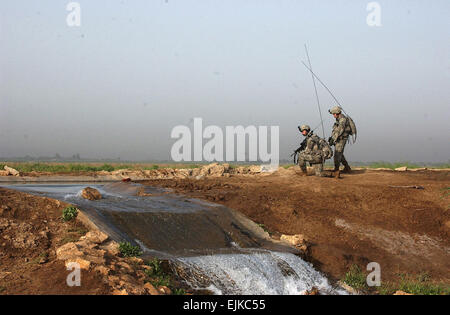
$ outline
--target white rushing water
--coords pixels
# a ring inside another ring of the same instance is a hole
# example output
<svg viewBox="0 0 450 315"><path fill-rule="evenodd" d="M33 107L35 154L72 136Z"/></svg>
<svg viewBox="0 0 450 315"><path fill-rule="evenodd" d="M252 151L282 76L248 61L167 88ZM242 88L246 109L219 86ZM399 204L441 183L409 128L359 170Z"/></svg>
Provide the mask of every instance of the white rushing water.
<svg viewBox="0 0 450 315"><path fill-rule="evenodd" d="M322 294L346 294L345 290L333 288L325 277L314 269L311 265L293 254L268 251L255 251L251 253L235 254L220 254L180 258L179 262L190 270L187 281L193 288L209 290L216 294L261 295L297 295L316 287Z"/></svg>

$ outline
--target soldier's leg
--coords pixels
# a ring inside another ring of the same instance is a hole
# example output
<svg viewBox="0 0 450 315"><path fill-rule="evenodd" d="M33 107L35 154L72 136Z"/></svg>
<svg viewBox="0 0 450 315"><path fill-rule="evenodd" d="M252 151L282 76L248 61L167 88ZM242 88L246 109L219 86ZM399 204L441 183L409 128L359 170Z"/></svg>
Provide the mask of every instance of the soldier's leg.
<svg viewBox="0 0 450 315"><path fill-rule="evenodd" d="M344 166L344 168L343 172L346 173L350 173L351 171L351 169L344 155L342 155L342 157L341 161Z"/></svg>
<svg viewBox="0 0 450 315"><path fill-rule="evenodd" d="M303 154L299 154L298 159L298 165L300 168L302 172L301 176L302 174L304 177L307 173L307 169L306 165L307 161L303 158L305 157L301 155Z"/></svg>
<svg viewBox="0 0 450 315"><path fill-rule="evenodd" d="M335 167L335 171L339 170L340 165L345 159L343 155L344 150L346 142L347 141L340 139L342 140L337 141L335 145L334 162Z"/></svg>
<svg viewBox="0 0 450 315"><path fill-rule="evenodd" d="M323 171L323 164L321 163L316 163L315 165L314 163L315 176L322 177L324 176Z"/></svg>

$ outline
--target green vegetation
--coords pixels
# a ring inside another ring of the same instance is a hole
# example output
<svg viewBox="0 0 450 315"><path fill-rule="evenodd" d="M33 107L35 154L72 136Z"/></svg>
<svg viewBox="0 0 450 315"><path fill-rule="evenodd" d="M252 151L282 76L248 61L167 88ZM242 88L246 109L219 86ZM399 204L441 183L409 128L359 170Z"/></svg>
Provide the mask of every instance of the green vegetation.
<svg viewBox="0 0 450 315"><path fill-rule="evenodd" d="M407 293L418 295L450 295L450 285L436 284L430 282L430 276L427 274L421 274L415 277L405 275L401 275L401 280L398 289Z"/></svg>
<svg viewBox="0 0 450 315"><path fill-rule="evenodd" d="M260 223L257 224L257 225L270 235L274 234L270 232L264 224Z"/></svg>
<svg viewBox="0 0 450 315"><path fill-rule="evenodd" d="M366 280L366 275L357 264L351 266L349 270L342 279L344 283L360 291L367 292L377 293L381 295L391 295L398 291L402 291L406 293L417 295L450 295L450 286L447 284L439 284L431 282L430 276L425 273L415 276L402 274L398 281L391 282L383 281L380 287L368 287Z"/></svg>
<svg viewBox="0 0 450 315"><path fill-rule="evenodd" d="M366 277L367 277L362 271L358 265L355 264L351 266L349 271L347 272L342 280L345 283L353 288L357 290L367 290L368 286L366 281Z"/></svg>
<svg viewBox="0 0 450 315"><path fill-rule="evenodd" d="M150 282L156 289L160 286L165 286L171 289L173 295L185 295L186 291L181 288L176 288L174 287L171 279L171 275L165 272L162 266L162 262L156 258L150 261L146 261L146 265L150 266L152 268L145 271L147 278L146 282Z"/></svg>
<svg viewBox="0 0 450 315"><path fill-rule="evenodd" d="M148 260L146 264L152 268L145 271L145 272L148 278L148 282L149 282L154 286L156 287L161 286L165 286L170 287L171 285L170 276L165 273L162 268L161 263L158 259L154 258L156 259L149 261Z"/></svg>
<svg viewBox="0 0 450 315"><path fill-rule="evenodd" d="M142 255L142 251L139 246L135 246L133 245L129 242L120 242L119 245L119 250L122 256L125 257L136 257Z"/></svg>
<svg viewBox="0 0 450 315"><path fill-rule="evenodd" d="M68 221L72 220L72 219L77 217L78 213L78 209L77 208L72 206L69 206L64 209L63 210L62 218L64 221Z"/></svg>

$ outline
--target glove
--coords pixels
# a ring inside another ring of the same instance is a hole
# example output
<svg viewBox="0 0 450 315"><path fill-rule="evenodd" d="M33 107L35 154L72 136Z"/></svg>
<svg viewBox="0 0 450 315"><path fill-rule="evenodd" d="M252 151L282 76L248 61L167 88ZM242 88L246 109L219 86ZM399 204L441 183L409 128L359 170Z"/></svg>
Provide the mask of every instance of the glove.
<svg viewBox="0 0 450 315"><path fill-rule="evenodd" d="M329 137L328 142L330 146L333 146L335 144L333 138L331 137Z"/></svg>

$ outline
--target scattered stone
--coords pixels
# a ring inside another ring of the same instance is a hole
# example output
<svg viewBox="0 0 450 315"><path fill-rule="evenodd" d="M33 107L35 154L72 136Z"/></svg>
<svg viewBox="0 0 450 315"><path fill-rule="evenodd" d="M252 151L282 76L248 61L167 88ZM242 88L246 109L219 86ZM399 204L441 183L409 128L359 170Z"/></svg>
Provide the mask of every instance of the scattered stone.
<svg viewBox="0 0 450 315"><path fill-rule="evenodd" d="M159 293L165 295L171 295L172 293L172 291L166 286L159 286L158 289Z"/></svg>
<svg viewBox="0 0 450 315"><path fill-rule="evenodd" d="M76 257L80 257L84 255L84 254L78 247L75 243L71 242L69 242L58 248L56 250L57 259L60 260L66 260L75 259Z"/></svg>
<svg viewBox="0 0 450 315"><path fill-rule="evenodd" d="M348 292L352 294L357 295L359 294L359 291L350 286L344 282L342 281L338 281L338 284L344 289Z"/></svg>
<svg viewBox="0 0 450 315"><path fill-rule="evenodd" d="M397 291L392 295L412 295L414 294L407 293L403 291L399 290Z"/></svg>
<svg viewBox="0 0 450 315"><path fill-rule="evenodd" d="M70 267L74 268L71 265L71 263L76 263L79 265L80 269L87 270L89 270L91 263L90 261L77 257L74 259L70 259L65 261L65 264L66 268L70 268Z"/></svg>
<svg viewBox="0 0 450 315"><path fill-rule="evenodd" d="M90 187L86 187L86 188L82 190L81 196L86 199L91 200L98 200L102 198L101 194L95 189Z"/></svg>
<svg viewBox="0 0 450 315"><path fill-rule="evenodd" d="M125 290L127 289L123 289L121 290L115 289L112 293L112 295L129 295L127 291Z"/></svg>
<svg viewBox="0 0 450 315"><path fill-rule="evenodd" d="M109 275L109 274L111 270L108 268L104 266L103 266L99 265L101 266L97 266L93 269L98 272L102 275L105 276Z"/></svg>
<svg viewBox="0 0 450 315"><path fill-rule="evenodd" d="M100 244L107 240L108 239L108 235L98 230L88 232L85 236L85 239L91 242L96 244Z"/></svg>
<svg viewBox="0 0 450 315"><path fill-rule="evenodd" d="M313 287L309 290L306 290L304 293L304 295L320 295L319 291L317 287Z"/></svg>
<svg viewBox="0 0 450 315"><path fill-rule="evenodd" d="M160 295L160 293L158 291L151 283L147 282L146 284L145 282L144 288L147 292L148 294L153 295Z"/></svg>
<svg viewBox="0 0 450 315"><path fill-rule="evenodd" d="M280 240L285 241L294 246L301 245L305 243L305 241L304 236L300 234L292 235L288 235L282 234L280 238Z"/></svg>
<svg viewBox="0 0 450 315"><path fill-rule="evenodd" d="M284 241L295 247L300 250L304 252L306 252L308 249L308 245L303 235L302 234L290 235L286 235L282 234L280 238L281 241Z"/></svg>
<svg viewBox="0 0 450 315"><path fill-rule="evenodd" d="M102 249L106 251L109 254L113 256L117 256L120 253L119 248L119 244L116 242L112 240L111 240L107 242L101 245L100 244L100 249Z"/></svg>
<svg viewBox="0 0 450 315"><path fill-rule="evenodd" d="M16 170L12 168L7 166L6 164L4 167L4 169L7 173L7 177L9 175L16 176L20 176L20 175L19 171Z"/></svg>
<svg viewBox="0 0 450 315"><path fill-rule="evenodd" d="M261 166L257 165L253 165L248 168L250 173L261 173L262 169L261 170Z"/></svg>

